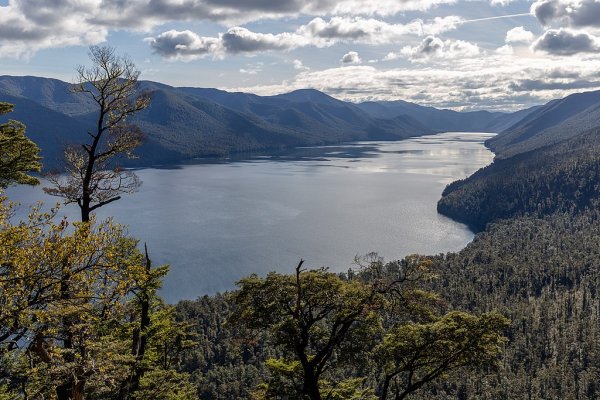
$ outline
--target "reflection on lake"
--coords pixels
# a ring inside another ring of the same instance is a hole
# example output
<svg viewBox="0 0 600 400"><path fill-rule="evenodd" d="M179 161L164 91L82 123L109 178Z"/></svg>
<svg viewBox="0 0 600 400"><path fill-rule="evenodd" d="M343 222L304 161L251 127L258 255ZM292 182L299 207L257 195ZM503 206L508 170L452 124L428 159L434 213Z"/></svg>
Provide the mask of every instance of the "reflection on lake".
<svg viewBox="0 0 600 400"><path fill-rule="evenodd" d="M445 185L456 179L463 178L490 162L494 156L482 144L491 134L445 133L398 142L363 142L344 145L302 148L269 156L254 156L248 159L189 163L175 167L143 169L137 172L143 182L139 192L99 210L99 218L114 216L117 221L128 225L132 235L148 244L154 264L168 263L172 266L161 293L170 302L233 288L236 280L252 273L264 274L269 271L291 272L301 257L309 267L325 266L340 271L352 266L353 256L375 251L387 259L396 259L411 253L430 254L458 250L472 239L472 233L463 225L437 214L436 204ZM39 188L16 187L8 190L9 197L26 205L42 199L49 205L57 200L44 195ZM77 219L78 208L70 206L62 208L61 213ZM26 213L23 206L18 213Z"/></svg>

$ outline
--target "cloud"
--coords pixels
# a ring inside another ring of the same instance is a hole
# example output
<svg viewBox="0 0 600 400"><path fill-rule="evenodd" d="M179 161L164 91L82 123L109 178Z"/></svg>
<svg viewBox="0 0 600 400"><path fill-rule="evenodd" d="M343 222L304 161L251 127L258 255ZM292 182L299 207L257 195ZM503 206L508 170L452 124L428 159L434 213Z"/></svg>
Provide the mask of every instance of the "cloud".
<svg viewBox="0 0 600 400"><path fill-rule="evenodd" d="M358 64L362 63L362 61L358 53L354 51L347 52L349 53L344 54L340 61L345 64Z"/></svg>
<svg viewBox="0 0 600 400"><path fill-rule="evenodd" d="M510 55L514 54L514 50L512 46L509 44L496 48L495 53L502 55Z"/></svg>
<svg viewBox="0 0 600 400"><path fill-rule="evenodd" d="M187 61L207 56L212 56L216 58L221 58L226 54L235 54L244 53L249 54L277 50L290 50L310 44L306 38L292 33L270 34L257 33L241 27L234 27L216 37L202 37L191 31L180 31L172 30L162 33L157 36L146 39L153 51L167 59Z"/></svg>
<svg viewBox="0 0 600 400"><path fill-rule="evenodd" d="M600 1L594 0L537 0L531 7L531 11L544 26L550 26L554 21L567 26L576 28L591 27L600 28Z"/></svg>
<svg viewBox="0 0 600 400"><path fill-rule="evenodd" d="M240 68L239 71L241 74L254 75L258 74L258 73L263 71L262 66L262 64L258 64L254 65L249 65L245 68Z"/></svg>
<svg viewBox="0 0 600 400"><path fill-rule="evenodd" d="M185 61L191 60L211 54L216 55L223 51L222 41L218 38L202 37L188 30L182 31L171 30L162 33L156 37L146 39L153 51L168 59L175 59Z"/></svg>
<svg viewBox="0 0 600 400"><path fill-rule="evenodd" d="M585 32L580 32L560 28L562 29L551 29L547 31L533 44L532 48L537 51L545 52L550 54L566 56L581 53L593 53L600 52L600 38L596 37Z"/></svg>
<svg viewBox="0 0 600 400"><path fill-rule="evenodd" d="M294 59L296 60L293 60L293 65L294 69L302 71L306 70L310 70L310 68L304 65L302 61L298 59Z"/></svg>
<svg viewBox="0 0 600 400"><path fill-rule="evenodd" d="M258 33L253 32L245 28L239 27L235 27L230 29L221 36L222 43L227 53L235 54L238 53L251 53L275 50L288 50L307 45L308 41L303 37L299 35L291 33L270 34Z"/></svg>
<svg viewBox="0 0 600 400"><path fill-rule="evenodd" d="M40 49L76 45L96 44L105 41L111 29L129 29L146 31L169 22L184 21L212 21L230 26L247 22L289 17L334 15L339 14L347 16L391 16L402 12L418 10L423 11L441 4L453 3L457 0L382 0L375 2L367 0L222 0L53 0L10 0L6 6L0 6L0 56L31 54Z"/></svg>
<svg viewBox="0 0 600 400"><path fill-rule="evenodd" d="M366 19L358 17L334 17L326 21L321 18L315 18L306 24L301 26L294 32L284 32L276 34L255 32L243 27L233 27L215 37L204 37L187 30L183 31L171 30L146 39L154 52L168 59L187 61L203 57L210 56L221 58L228 54L253 54L270 51L286 51L308 46L325 47L341 42L364 43L372 45L391 43L409 35L421 36L427 33L440 32L455 29L457 25L461 23L461 18L454 16L438 18L425 22L421 20L415 20L407 24L391 24L374 19Z"/></svg>
<svg viewBox="0 0 600 400"><path fill-rule="evenodd" d="M295 33L308 37L329 41L349 40L362 43L377 44L389 43L408 35L423 36L429 34L437 34L453 30L462 22L462 18L455 16L448 16L443 18L437 17L429 21L417 19L405 24L391 24L377 19L357 17L333 17L326 21L319 17L300 27Z"/></svg>
<svg viewBox="0 0 600 400"><path fill-rule="evenodd" d="M480 50L477 45L466 41L458 40L443 40L434 36L428 36L417 46L406 46L401 49L400 53L413 61L426 60L432 58L443 58L447 59L473 57L480 54ZM391 53L384 59L391 59L395 53Z"/></svg>
<svg viewBox="0 0 600 400"><path fill-rule="evenodd" d="M266 95L286 92L301 88L314 88L339 98L351 101L382 100L405 100L442 108L453 108L501 110L517 110L536 104L542 104L554 98L563 97L584 88L588 90L600 89L600 85L596 60L555 59L541 58L513 58L509 64L505 62L504 56L492 54L477 58L463 59L424 68L378 68L372 65L353 65L298 73L294 79L286 79L282 84L226 88L235 91L243 91Z"/></svg>
<svg viewBox="0 0 600 400"><path fill-rule="evenodd" d="M524 79L511 83L510 89L517 92L541 91L554 90L568 90L585 89L596 88L600 86L600 80L593 81L587 80L554 80L541 78L543 79Z"/></svg>
<svg viewBox="0 0 600 400"><path fill-rule="evenodd" d="M44 2L37 0L27 2L15 0L5 7L0 6L0 57L29 57L39 50L45 48L51 48L78 45L89 45L104 42L108 34L108 28L101 26L90 26L82 21L82 16L87 15L90 7L78 2L71 3L66 1Z"/></svg>
<svg viewBox="0 0 600 400"><path fill-rule="evenodd" d="M505 6L517 0L490 0L490 4L493 6Z"/></svg>
<svg viewBox="0 0 600 400"><path fill-rule="evenodd" d="M507 31L505 39L505 43L531 43L535 39L535 35L531 31L525 30L523 26L519 26Z"/></svg>

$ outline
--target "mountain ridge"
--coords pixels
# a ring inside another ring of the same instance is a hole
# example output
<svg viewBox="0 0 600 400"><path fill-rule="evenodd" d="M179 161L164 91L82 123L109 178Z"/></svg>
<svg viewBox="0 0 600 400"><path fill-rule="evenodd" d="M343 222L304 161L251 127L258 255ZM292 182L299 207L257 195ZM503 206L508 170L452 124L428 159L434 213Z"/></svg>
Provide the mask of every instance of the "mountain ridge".
<svg viewBox="0 0 600 400"><path fill-rule="evenodd" d="M486 145L496 153L498 158L506 158L553 144L572 138L592 129L600 127L600 91L593 91L572 94L564 98L553 100L539 107L519 121L493 138L486 141Z"/></svg>
<svg viewBox="0 0 600 400"><path fill-rule="evenodd" d="M152 97L151 105L131 119L146 133L146 140L137 152L139 159L126 161L126 166L145 166L177 162L200 157L212 156L221 157L232 153L275 150L289 147L331 144L350 141L371 140L397 140L444 131L498 131L530 115L532 111L524 110L514 113L494 113L486 111L462 112L437 109L403 101L353 103L340 100L314 89L301 89L286 93L270 96L239 92L229 92L213 88L174 87L162 83L144 80L139 82L139 89ZM15 113L6 117L20 120L28 126L28 135L41 146L47 167L57 167L65 143L77 143L78 135L92 129L97 105L90 98L80 93L73 93L69 83L56 79L31 76L20 77L4 75L0 77L0 100L16 103Z"/></svg>

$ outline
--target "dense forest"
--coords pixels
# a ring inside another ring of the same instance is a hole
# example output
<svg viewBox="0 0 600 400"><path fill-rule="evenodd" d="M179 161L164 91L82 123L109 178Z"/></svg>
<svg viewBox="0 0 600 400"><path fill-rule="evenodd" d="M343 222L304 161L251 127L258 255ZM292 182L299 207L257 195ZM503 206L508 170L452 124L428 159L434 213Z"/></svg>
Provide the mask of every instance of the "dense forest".
<svg viewBox="0 0 600 400"><path fill-rule="evenodd" d="M420 282L420 288L440 294L445 307L479 313L497 311L511 319L508 337L500 362L493 366L452 373L412 394L412 398L434 399L597 399L600 395L600 253L599 192L600 142L598 129L594 129L559 143L495 162L466 179L449 184L439 203L439 211L481 230L473 242L460 252L429 256L432 278ZM231 296L227 294L178 303L177 308L181 320L193 321L202 344L199 351L185 355L182 367L191 373L203 399L245 398L269 375L264 361L278 354L263 335L249 343L240 340L226 317L236 308ZM371 366L383 361L371 352ZM371 369L369 379L377 379Z"/></svg>
<svg viewBox="0 0 600 400"><path fill-rule="evenodd" d="M587 131L559 142L498 160L468 178L448 185L439 204L439 211L480 230L473 242L460 252L434 255L413 255L387 262L373 253L356 259L356 266L345 273L304 269L302 260L287 274L252 275L239 281L237 291L166 305L157 292L169 268L152 265L149 251L114 221L97 221L93 211L112 204L141 184L134 172L114 167L114 159L131 156L142 140L140 129L128 123L132 116L146 111L153 99L137 91L139 73L128 59L117 56L110 47L91 47L92 68L79 68L79 82L73 89L98 108L96 129L82 134L78 145L65 149L67 173L47 175L47 192L81 208L81 221L55 220L56 208L44 213L36 207L25 221L13 221L10 200L0 195L0 399L162 399L167 400L208 399L596 399L600 397L600 211L598 207L600 154L599 130ZM26 126L13 120L0 124L0 189L15 184L39 184L34 174L41 169L40 148L26 136ZM0 102L0 114L13 112L13 105Z"/></svg>

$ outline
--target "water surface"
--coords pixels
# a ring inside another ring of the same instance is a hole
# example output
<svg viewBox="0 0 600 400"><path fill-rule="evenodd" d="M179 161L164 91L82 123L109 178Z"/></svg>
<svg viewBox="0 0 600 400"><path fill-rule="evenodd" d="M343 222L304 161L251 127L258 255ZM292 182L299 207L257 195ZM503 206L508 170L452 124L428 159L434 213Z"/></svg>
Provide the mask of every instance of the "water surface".
<svg viewBox="0 0 600 400"><path fill-rule="evenodd" d="M309 267L327 266L336 271L343 271L350 267L355 256L375 251L387 259L396 259L412 253L432 254L460 250L474 237L467 227L436 213L436 204L446 184L469 175L492 161L493 155L482 144L491 134L471 133L445 133L397 142L363 142L334 146L303 148L271 156L257 156L247 160L200 162L165 168L150 168L137 171L144 184L139 191L99 210L100 219L113 215L117 221L128 225L132 235L147 243L154 263L167 263L172 266L161 294L170 302L231 289L237 280L252 273L264 274L269 271L291 272L301 257ZM39 188L18 187L7 190L9 197L26 205L41 199L51 205L57 200L44 195ZM60 212L77 219L78 209L67 205Z"/></svg>

